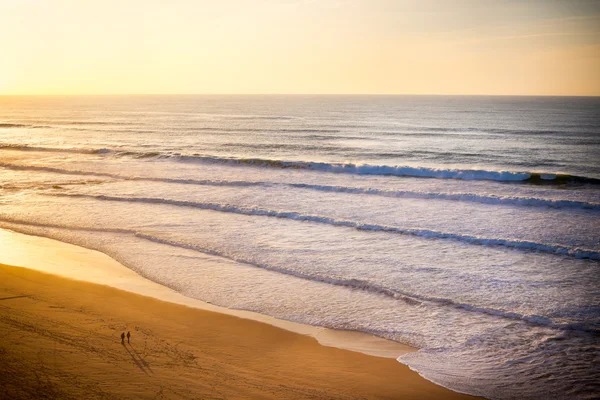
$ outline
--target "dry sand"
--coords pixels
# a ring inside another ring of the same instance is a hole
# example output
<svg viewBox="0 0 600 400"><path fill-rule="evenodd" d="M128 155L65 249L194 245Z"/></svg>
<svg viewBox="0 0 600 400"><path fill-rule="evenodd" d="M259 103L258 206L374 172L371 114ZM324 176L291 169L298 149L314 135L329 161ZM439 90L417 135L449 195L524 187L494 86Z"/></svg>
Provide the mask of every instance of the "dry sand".
<svg viewBox="0 0 600 400"><path fill-rule="evenodd" d="M443 399L470 398L432 384L393 359L377 357L321 345L313 338L281 329L264 323L169 303L101 285L72 280L23 268L0 265L0 399L56 398L67 399L119 398L176 399L184 398L213 399ZM121 345L120 334L131 330L131 344Z"/></svg>

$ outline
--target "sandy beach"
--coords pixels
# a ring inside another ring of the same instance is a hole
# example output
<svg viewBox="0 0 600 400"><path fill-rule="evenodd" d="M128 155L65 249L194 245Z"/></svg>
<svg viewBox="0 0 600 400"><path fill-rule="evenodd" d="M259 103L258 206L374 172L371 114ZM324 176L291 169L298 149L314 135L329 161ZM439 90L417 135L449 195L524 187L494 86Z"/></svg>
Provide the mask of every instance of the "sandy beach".
<svg viewBox="0 0 600 400"><path fill-rule="evenodd" d="M332 398L399 399L469 398L432 384L393 359L376 357L320 345L315 339L262 323L165 302L100 285L72 280L24 268L0 265L0 397L15 399L38 398L80 398L251 399L319 399ZM121 344L120 334L131 331L131 343Z"/></svg>

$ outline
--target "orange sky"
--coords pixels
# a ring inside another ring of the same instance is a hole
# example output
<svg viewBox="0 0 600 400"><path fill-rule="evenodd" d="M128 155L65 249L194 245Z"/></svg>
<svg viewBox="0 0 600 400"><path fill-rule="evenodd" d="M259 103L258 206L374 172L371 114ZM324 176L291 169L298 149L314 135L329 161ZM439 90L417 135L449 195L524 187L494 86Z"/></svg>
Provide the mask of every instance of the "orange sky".
<svg viewBox="0 0 600 400"><path fill-rule="evenodd" d="M171 0L111 0L93 1L71 0L0 0L0 94L235 93L357 93L567 95L600 95L600 2L591 0L313 0Z"/></svg>

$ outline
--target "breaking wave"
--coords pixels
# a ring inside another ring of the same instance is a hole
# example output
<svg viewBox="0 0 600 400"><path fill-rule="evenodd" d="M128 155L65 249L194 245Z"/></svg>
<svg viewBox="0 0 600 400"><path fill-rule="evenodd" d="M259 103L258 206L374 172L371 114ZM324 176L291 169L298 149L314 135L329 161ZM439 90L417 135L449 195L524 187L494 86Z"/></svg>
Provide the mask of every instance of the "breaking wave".
<svg viewBox="0 0 600 400"><path fill-rule="evenodd" d="M278 160L259 158L231 158L208 156L196 154L190 155L178 153L127 151L102 148L96 149L74 148L56 148L24 145L0 144L0 150L40 151L49 152L62 152L86 154L111 155L119 157L126 157L154 159L169 159L174 161L203 163L288 169L298 169L311 170L332 173L340 173L360 175L374 175L406 177L470 180L486 180L510 183L526 183L544 185L582 184L600 184L600 179L591 177L573 175L548 172L535 172L503 171L465 169L452 169L425 167L360 164Z"/></svg>
<svg viewBox="0 0 600 400"><path fill-rule="evenodd" d="M483 195L471 193L448 193L394 190L388 190L372 188L309 184L303 183L291 183L260 181L238 181L203 179L192 179L157 177L150 177L128 176L116 174L90 171L74 170L51 167L13 164L9 163L0 163L0 168L15 170L27 170L70 175L85 175L110 178L118 180L145 181L164 183L185 184L204 186L219 186L242 187L263 186L267 187L278 186L328 192L343 193L389 197L423 199L432 199L469 202L494 205L536 207L565 208L595 210L600 210L600 203L563 199L553 199L530 197Z"/></svg>

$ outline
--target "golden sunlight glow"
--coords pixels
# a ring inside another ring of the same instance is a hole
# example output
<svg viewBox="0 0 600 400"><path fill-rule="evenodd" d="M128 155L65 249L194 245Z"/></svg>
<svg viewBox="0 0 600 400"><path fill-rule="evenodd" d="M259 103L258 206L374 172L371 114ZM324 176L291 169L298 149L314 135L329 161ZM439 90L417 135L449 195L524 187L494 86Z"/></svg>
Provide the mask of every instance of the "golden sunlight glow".
<svg viewBox="0 0 600 400"><path fill-rule="evenodd" d="M0 5L0 94L205 93L354 93L600 95L600 6L598 2L578 0L460 0L452 1L438 0L222 0L114 0L92 1L68 0L4 0Z"/></svg>

